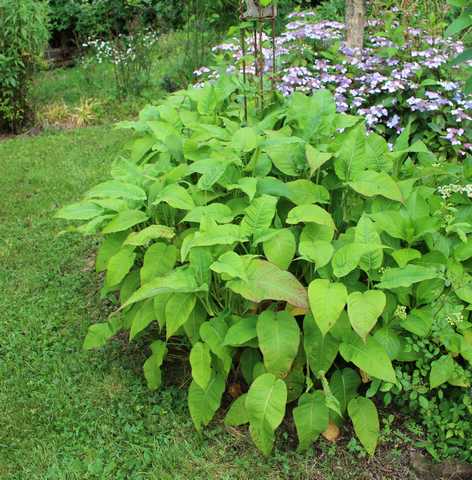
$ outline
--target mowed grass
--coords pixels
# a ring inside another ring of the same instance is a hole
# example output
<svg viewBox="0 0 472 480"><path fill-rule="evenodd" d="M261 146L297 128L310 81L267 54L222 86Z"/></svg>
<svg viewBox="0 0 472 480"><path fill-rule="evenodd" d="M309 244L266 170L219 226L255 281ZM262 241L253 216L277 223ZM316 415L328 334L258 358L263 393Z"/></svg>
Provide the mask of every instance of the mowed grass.
<svg viewBox="0 0 472 480"><path fill-rule="evenodd" d="M296 453L293 426L287 424L279 436L274 453L266 460L255 450L245 429L225 429L221 420L222 414L200 435L194 430L186 406L186 377L175 369L167 370L167 387L153 394L146 387L140 367L147 352L144 344L129 345L125 337L116 338L100 351L84 352L81 347L88 326L93 322L106 319L106 307L99 297L100 280L92 267L98 239L58 234L65 226L52 217L58 207L77 200L84 191L106 177L111 163L127 138L127 133L104 126L34 137L20 137L0 143L0 332L0 479L25 480L70 479L325 479L410 478L402 453L398 448L382 449L373 460L359 459L345 449L322 440L304 455Z"/></svg>

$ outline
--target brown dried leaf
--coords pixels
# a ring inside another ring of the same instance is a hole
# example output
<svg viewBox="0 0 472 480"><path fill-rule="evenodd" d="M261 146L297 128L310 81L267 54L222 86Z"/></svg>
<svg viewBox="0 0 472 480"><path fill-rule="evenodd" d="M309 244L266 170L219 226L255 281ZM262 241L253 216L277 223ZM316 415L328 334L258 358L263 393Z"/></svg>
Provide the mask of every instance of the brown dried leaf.
<svg viewBox="0 0 472 480"><path fill-rule="evenodd" d="M336 442L340 435L340 430L338 426L334 423L330 421L328 427L325 432L321 433L328 441L332 442Z"/></svg>

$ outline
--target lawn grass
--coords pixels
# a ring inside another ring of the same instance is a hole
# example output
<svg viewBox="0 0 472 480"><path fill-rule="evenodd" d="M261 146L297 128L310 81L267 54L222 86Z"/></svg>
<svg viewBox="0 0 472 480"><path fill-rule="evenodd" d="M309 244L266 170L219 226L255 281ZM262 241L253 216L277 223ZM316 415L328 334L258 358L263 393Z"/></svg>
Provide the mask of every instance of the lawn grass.
<svg viewBox="0 0 472 480"><path fill-rule="evenodd" d="M88 479L292 479L405 479L410 478L404 451L394 445L381 448L372 460L358 457L342 447L321 440L305 454L296 453L293 426L286 424L278 439L274 453L266 460L255 450L245 429L225 429L220 415L201 435L194 430L186 406L186 377L175 368L166 378L167 386L154 394L147 389L141 371L145 350L141 343L130 345L122 338L115 339L98 352L84 352L81 347L88 325L105 318L107 306L99 299L100 280L93 268L93 256L98 242L93 238L84 239L70 234L56 236L65 226L52 218L57 207L76 200L85 190L106 177L111 162L126 139L126 133L103 126L33 137L20 137L0 143L0 265L0 317L2 335L0 345L0 411L3 417L0 432L0 478L9 480Z"/></svg>

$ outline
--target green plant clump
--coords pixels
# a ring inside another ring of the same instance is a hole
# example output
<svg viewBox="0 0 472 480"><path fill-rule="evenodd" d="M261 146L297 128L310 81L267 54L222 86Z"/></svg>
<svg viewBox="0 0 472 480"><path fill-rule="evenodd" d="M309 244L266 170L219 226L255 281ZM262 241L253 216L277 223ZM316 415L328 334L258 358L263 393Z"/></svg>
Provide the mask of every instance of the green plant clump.
<svg viewBox="0 0 472 480"><path fill-rule="evenodd" d="M225 76L215 83L174 93L161 106L143 109L139 120L121 125L137 132L126 157L117 160L112 169L112 179L93 187L82 202L62 208L57 217L84 222L70 229L86 234L102 233L104 239L97 254L96 269L106 275L102 294L118 300L121 306L106 322L91 325L83 347L98 348L122 329L129 332L129 341L159 329L150 346L151 353L144 365L144 375L151 390L159 388L171 336L187 345L193 379L188 392L189 411L197 430L209 424L221 404L227 383L240 383L243 393L234 400L225 417L226 425L248 425L253 441L265 455L272 450L276 432L291 403L300 449L308 448L327 427L350 418L359 440L370 455L375 452L379 434L378 412L372 398L378 391L392 395L401 383L394 369L422 356L407 339L413 334L434 341L440 353L428 372L427 391L447 385L469 386L468 364L472 361L472 327L469 316L472 299L472 258L470 185L459 183L472 177L471 162L436 164L434 154L420 141L410 144L407 127L390 150L385 139L375 133L367 135L363 118L336 112L335 100L327 90L278 98L261 114L250 106L247 123L242 110L241 86L237 78Z"/></svg>
<svg viewBox="0 0 472 480"><path fill-rule="evenodd" d="M41 1L25 0L20 1L14 0L0 0L0 130L16 130L23 124L29 111L28 97L32 76L37 68L41 63L48 37L47 22L47 4Z"/></svg>

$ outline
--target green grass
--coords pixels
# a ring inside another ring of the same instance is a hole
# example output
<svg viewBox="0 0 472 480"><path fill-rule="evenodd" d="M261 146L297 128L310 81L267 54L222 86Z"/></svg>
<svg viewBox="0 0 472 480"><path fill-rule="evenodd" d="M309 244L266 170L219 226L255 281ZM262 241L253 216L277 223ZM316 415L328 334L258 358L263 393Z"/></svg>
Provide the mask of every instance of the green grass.
<svg viewBox="0 0 472 480"><path fill-rule="evenodd" d="M73 67L63 68L57 68L40 72L33 83L31 98L38 116L34 123L41 123L41 116L55 105L61 105L69 111L69 115L74 113L84 101L88 100L94 102L94 124L101 124L113 122L136 115L145 104L159 100L166 93L160 85L161 74L155 73L151 87L140 96L127 96L121 99L115 87L113 70L110 64L92 64L88 66L79 63Z"/></svg>
<svg viewBox="0 0 472 480"><path fill-rule="evenodd" d="M329 444L323 440L305 454L296 454L293 426L288 422L279 436L275 452L267 459L262 458L252 444L245 429L224 429L220 415L201 435L194 431L186 406L186 378L181 368L166 368L168 386L153 394L146 388L141 369L146 352L141 343L129 345L124 337L115 339L98 352L85 352L80 348L87 329L92 322L105 320L107 307L99 298L100 280L92 268L97 239L84 239L70 234L58 236L64 225L52 218L57 207L76 200L85 190L106 177L111 162L126 138L126 134L104 126L34 137L20 137L0 143L0 265L0 310L1 314L0 371L0 478L9 480L88 479L291 479L410 479L404 456L397 447L381 448L374 459L357 458L345 448Z"/></svg>

